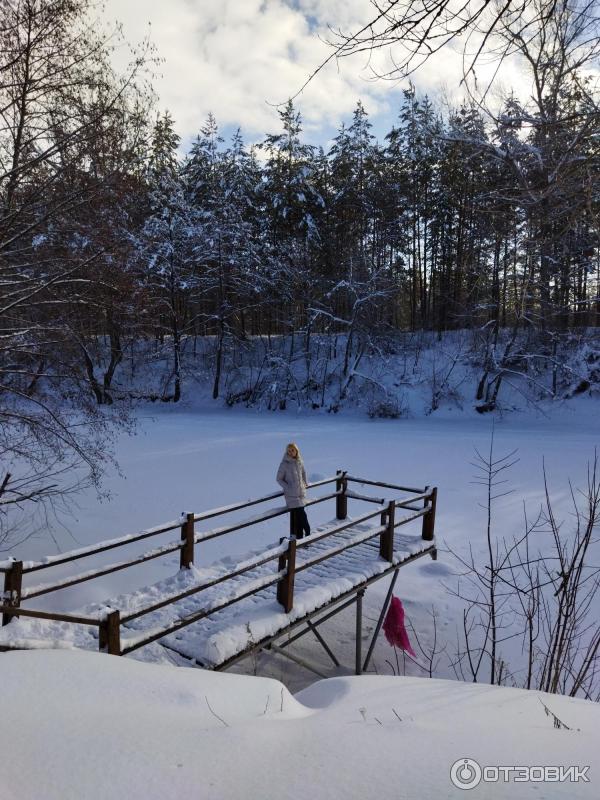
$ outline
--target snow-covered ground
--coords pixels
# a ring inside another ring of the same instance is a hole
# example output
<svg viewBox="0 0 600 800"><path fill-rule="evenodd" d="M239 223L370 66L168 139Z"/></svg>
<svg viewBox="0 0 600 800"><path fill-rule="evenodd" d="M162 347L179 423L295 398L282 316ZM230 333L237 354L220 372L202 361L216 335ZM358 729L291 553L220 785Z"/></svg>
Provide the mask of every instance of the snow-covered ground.
<svg viewBox="0 0 600 800"><path fill-rule="evenodd" d="M155 645L134 653L135 659L71 650L0 653L0 800L165 800L172 797L260 798L457 798L465 793L451 783L451 765L472 758L499 782L481 781L472 795L488 798L597 798L599 705L555 695L426 678L416 663L399 658L380 635L370 667L372 674L354 678L354 608L349 608L321 628L342 666L336 669L310 634L292 645L293 652L333 678L315 683L315 675L271 652L247 657L225 674L173 667L185 662ZM274 474L287 441L298 441L311 479L316 480L343 468L355 475L415 486L439 486L437 522L439 561L423 559L402 569L395 589L425 650L434 638L430 610L436 611L438 643L452 655L462 604L446 590L456 582L457 565L447 548L482 559L485 555L483 489L474 482L473 452L489 450L492 417L450 412L423 418L372 420L353 414L267 413L241 409L219 410L190 406L150 406L138 412L138 434L119 438L116 452L123 474L109 476L110 500L100 503L91 493L81 497L73 516L15 548L12 555L34 559L175 519L183 511L200 511L275 492ZM497 535L509 537L523 529L523 502L534 512L543 500L542 468L545 464L555 508L567 528L572 524L568 480L576 487L585 483L586 466L600 440L596 400L582 399L555 407L551 417L513 413L494 420L496 457L517 449L518 460L507 476L512 493L496 500L493 521ZM172 555L31 602L34 607L76 609L164 579L177 573L178 557ZM196 546L196 567L203 570L219 559L240 560L249 551L269 545L288 531L284 517ZM519 773L498 772L498 767L589 767L588 782L543 782L514 782ZM388 583L386 578L367 589L364 608L364 648L375 625ZM309 509L313 527L334 517L333 500ZM448 658L442 658L434 674L439 678L455 678ZM81 561L82 570L112 559L110 554ZM355 516L367 509L359 501L349 501L349 513ZM43 574L44 582L65 573L59 566ZM544 705L568 727L556 728ZM119 557L148 548L143 544L126 549ZM458 774L468 780L479 767ZM168 661L145 665L134 659ZM419 661L427 666L412 634Z"/></svg>
<svg viewBox="0 0 600 800"><path fill-rule="evenodd" d="M301 797L329 800L474 797L487 798L598 798L599 764L597 746L600 729L600 706L588 701L519 690L428 679L383 677L337 678L319 682L294 696L276 680L144 664L99 654L56 651L12 653L1 656L2 720L0 727L0 797L4 800L161 800L173 798L290 800ZM470 796L452 784L451 771L466 782L478 778L477 766L458 771L464 759L473 759L485 772ZM564 774L581 778L575 782L540 782L540 777L560 775L558 768L580 768ZM538 767L528 775L535 781L522 782L526 772L505 771L497 767ZM568 728L557 729L545 706Z"/></svg>
<svg viewBox="0 0 600 800"><path fill-rule="evenodd" d="M81 497L74 517L65 517L53 532L57 545L45 534L16 547L13 556L35 558L131 532L179 517L180 511L201 511L277 491L274 476L286 443L291 440L299 442L311 480L331 475L340 467L352 474L414 486L437 485L439 489L436 531L440 550L439 561L422 560L402 570L395 591L405 604L407 615L426 645L432 638L431 609L437 611L440 641L454 644L457 620L462 619L461 604L445 590L453 583L456 566L444 545L466 554L468 547L483 558L485 513L478 504L484 500L482 488L474 483L473 449L489 450L492 417L446 413L418 419L374 420L353 414L323 415L215 409L155 405L139 411L137 436L120 438L116 454L124 476L112 475L107 482L113 498L100 504L92 494ZM587 463L600 439L600 427L595 400L580 398L555 408L551 417L514 413L495 420L495 452L499 456L517 448L519 460L506 476L513 493L495 502L494 524L498 535L510 536L522 530L524 501L533 512L543 499L542 466L544 461L556 508L569 526L569 477L575 486L583 485ZM33 606L61 610L77 608L168 577L177 571L178 557L172 555L32 602ZM238 558L250 550L276 542L288 529L285 516L196 547L196 566L203 568L222 558ZM314 680L313 675L270 654L243 662L237 669L275 676L295 691ZM324 626L323 632L348 672L354 662L354 611L350 609ZM365 637L373 630L387 586L387 579L368 589L365 605ZM331 663L316 641L308 637L294 645L295 651L331 675ZM386 675L397 669L393 652L382 638L375 651L371 668ZM310 509L313 526L333 518L333 500ZM82 570L111 560L99 557L80 562ZM349 511L352 516L371 509L350 500ZM63 567L44 572L43 581L66 574ZM453 677L450 667L441 662L438 673L441 677ZM406 663L407 673L423 674L414 664ZM137 546L120 553L119 557L148 548Z"/></svg>

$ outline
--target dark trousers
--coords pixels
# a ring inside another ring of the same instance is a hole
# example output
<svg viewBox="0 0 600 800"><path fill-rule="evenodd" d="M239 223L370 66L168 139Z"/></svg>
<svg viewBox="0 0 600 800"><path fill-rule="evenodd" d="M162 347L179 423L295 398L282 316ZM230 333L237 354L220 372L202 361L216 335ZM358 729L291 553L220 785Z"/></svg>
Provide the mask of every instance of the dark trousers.
<svg viewBox="0 0 600 800"><path fill-rule="evenodd" d="M311 534L311 530L304 506L290 509L290 530L291 534L296 536L297 539L300 539Z"/></svg>

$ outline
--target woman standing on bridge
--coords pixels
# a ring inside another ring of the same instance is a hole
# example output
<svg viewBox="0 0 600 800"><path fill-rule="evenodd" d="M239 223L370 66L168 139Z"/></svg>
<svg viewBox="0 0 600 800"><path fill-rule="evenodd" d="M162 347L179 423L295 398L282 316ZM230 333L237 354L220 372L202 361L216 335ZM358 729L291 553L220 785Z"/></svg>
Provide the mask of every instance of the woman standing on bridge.
<svg viewBox="0 0 600 800"><path fill-rule="evenodd" d="M307 480L303 461L298 446L294 443L289 443L287 447L277 473L276 480L283 489L286 502L291 514L291 530L295 533L297 538L310 535L311 530L304 507L306 496Z"/></svg>

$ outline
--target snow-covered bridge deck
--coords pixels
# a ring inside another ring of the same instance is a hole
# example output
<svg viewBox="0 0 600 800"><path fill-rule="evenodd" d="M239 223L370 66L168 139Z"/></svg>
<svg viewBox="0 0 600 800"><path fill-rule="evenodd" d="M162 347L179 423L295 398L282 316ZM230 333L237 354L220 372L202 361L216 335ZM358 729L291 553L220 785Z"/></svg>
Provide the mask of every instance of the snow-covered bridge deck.
<svg viewBox="0 0 600 800"><path fill-rule="evenodd" d="M107 650L111 653L125 655L141 648L165 647L205 668L221 669L255 649L269 645L304 622L314 631L318 614L356 601L359 616L365 586L420 556L437 554L433 534L436 489L417 490L353 478L340 473L313 486L336 482L335 493L309 501L316 504L335 497L337 519L314 530L308 538L287 537L278 545L251 553L234 564L231 558L200 568L193 565L193 544L287 513L281 506L236 524L195 534L193 522L219 516L274 498L278 495L197 515L187 515L181 526L181 540L150 551L137 559L86 572L49 584L38 584L25 590L20 583L15 591L15 572L21 575L44 568L44 564L61 564L173 529L171 524L40 562L21 563L13 573L14 564L0 564L5 571L4 626L0 631L0 648L71 647ZM20 602L167 553L179 548L182 569L167 579L98 604L90 604L68 615L22 608ZM347 491L350 481L370 484L402 492L403 496L388 501ZM348 498L374 503L382 507L353 519L347 516ZM411 532L409 523L422 517L422 529ZM357 648L357 672L361 655Z"/></svg>

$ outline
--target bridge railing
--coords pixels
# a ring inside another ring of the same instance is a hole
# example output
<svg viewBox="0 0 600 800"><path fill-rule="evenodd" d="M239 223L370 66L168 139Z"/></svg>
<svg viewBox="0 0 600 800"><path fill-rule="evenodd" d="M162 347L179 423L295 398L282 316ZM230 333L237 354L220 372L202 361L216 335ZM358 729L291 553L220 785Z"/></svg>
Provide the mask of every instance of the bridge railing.
<svg viewBox="0 0 600 800"><path fill-rule="evenodd" d="M335 499L337 519L346 520L348 498L377 504L384 507L304 539L296 539L295 516L290 514L290 536L282 538L279 546L263 552L215 578L136 609L122 616L119 610L108 609L102 616L93 617L22 608L22 602L126 569L179 550L181 568L190 567L194 562L197 545L288 513L287 507L278 507L239 522L206 531L197 531L196 524L280 498L283 491L201 513L187 513L179 519L133 534L113 539L34 562L15 561L0 562L0 572L4 572L4 593L1 608L4 626L14 617L19 616L66 622L99 628L99 648L115 654L125 654L176 631L272 585L277 585L277 598L287 613L293 608L295 574L379 536L379 555L389 562L393 561L393 537L395 529L419 517L423 518L422 539L433 541L437 489L433 488L417 489L350 476L346 471L338 471L336 475L310 484L311 489L335 483L335 491L307 501L308 506ZM275 560L278 564L275 571L247 584L243 592L236 591L215 603L176 620L168 626L128 638L125 647L121 645L121 626L192 595L238 577ZM23 588L23 576L73 562L157 536L180 528L180 539L157 547L132 559L120 561L53 581ZM380 523L313 558L296 562L297 551L379 516ZM389 500L349 491L347 486L352 483L367 485L404 492L414 496L402 500ZM397 518L396 509L411 511L410 515ZM421 500L423 507L415 506Z"/></svg>

